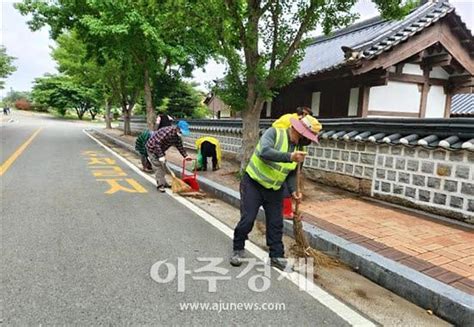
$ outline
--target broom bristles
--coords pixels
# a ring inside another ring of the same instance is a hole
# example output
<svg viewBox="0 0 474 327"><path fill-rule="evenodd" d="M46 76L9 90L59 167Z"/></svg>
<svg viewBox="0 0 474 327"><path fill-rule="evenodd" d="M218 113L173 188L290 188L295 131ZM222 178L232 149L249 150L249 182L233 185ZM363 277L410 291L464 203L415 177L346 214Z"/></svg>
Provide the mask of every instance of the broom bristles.
<svg viewBox="0 0 474 327"><path fill-rule="evenodd" d="M173 194L174 193L180 193L191 192L194 190L189 185L182 180L175 176L172 176L172 181L171 186Z"/></svg>
<svg viewBox="0 0 474 327"><path fill-rule="evenodd" d="M340 263L336 260L312 248L309 244L304 233L303 226L301 219L301 213L297 213L293 221L293 227L294 235L296 243L293 250L298 256L305 257L311 257L314 261L315 267L333 267L340 266Z"/></svg>

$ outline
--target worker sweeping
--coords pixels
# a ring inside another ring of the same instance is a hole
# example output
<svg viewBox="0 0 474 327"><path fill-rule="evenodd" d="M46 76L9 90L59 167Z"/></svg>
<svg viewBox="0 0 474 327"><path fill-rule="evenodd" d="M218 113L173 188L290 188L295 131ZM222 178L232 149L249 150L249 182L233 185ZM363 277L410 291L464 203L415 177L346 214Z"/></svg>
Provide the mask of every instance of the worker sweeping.
<svg viewBox="0 0 474 327"><path fill-rule="evenodd" d="M311 108L303 106L296 108L296 112L295 113L291 113L285 114L283 115L274 122L273 121L272 127L277 128L283 128L285 129L291 127L291 123L290 121L292 118L299 119L303 118L308 115L313 116L311 109ZM321 126L318 121L319 127L321 130Z"/></svg>
<svg viewBox="0 0 474 327"><path fill-rule="evenodd" d="M271 127L263 134L246 168L240 184L241 206L241 218L234 231L233 250L229 263L234 266L240 266L245 255L244 248L248 235L252 229L260 206L264 208L266 219L266 238L270 253L270 264L283 270L287 267L288 263L284 256L284 249L282 240L283 228L282 206L283 196L282 185L288 180L291 194L295 201L301 201L301 193L296 191L296 177L295 170L298 164L304 161L306 152L300 150L317 140L317 134L321 127L318 120L308 115L301 119L291 118L291 127L286 129Z"/></svg>
<svg viewBox="0 0 474 327"><path fill-rule="evenodd" d="M312 116L312 110L308 107L302 106L296 108L296 112L283 115L272 124L272 127L277 128L282 128L286 129L292 126L290 120L294 118L300 119L308 115ZM288 182L285 182L282 187L283 187L283 217L286 219L293 219L294 215L293 211L292 200L291 191L290 193ZM320 124L319 124L318 130L322 129Z"/></svg>
<svg viewBox="0 0 474 327"><path fill-rule="evenodd" d="M220 143L218 139L211 137L205 136L207 137L202 137L196 140L195 142L198 154L198 169L200 170L207 171L208 162L208 158L211 158L212 166L212 170L215 171L219 169L220 167L222 157Z"/></svg>
<svg viewBox="0 0 474 327"><path fill-rule="evenodd" d="M184 121L179 121L176 126L170 126L161 128L154 133L146 143L146 148L148 153L148 157L156 173L155 175L158 191L165 192L165 188L171 187L167 183L165 177L167 171L165 153L171 146L175 146L183 157L187 160L193 160L187 153L184 148L181 136L186 136L190 134L188 122Z"/></svg>

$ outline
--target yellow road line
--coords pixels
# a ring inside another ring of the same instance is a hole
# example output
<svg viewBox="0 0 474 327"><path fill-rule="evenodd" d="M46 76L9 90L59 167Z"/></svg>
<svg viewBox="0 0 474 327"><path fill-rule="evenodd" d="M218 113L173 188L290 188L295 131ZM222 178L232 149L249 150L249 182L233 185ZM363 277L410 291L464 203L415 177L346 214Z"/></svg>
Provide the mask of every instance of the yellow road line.
<svg viewBox="0 0 474 327"><path fill-rule="evenodd" d="M28 146L39 133L42 129L43 128L40 128L34 132L32 136L17 149L0 167L0 176L2 176L14 162L22 153Z"/></svg>

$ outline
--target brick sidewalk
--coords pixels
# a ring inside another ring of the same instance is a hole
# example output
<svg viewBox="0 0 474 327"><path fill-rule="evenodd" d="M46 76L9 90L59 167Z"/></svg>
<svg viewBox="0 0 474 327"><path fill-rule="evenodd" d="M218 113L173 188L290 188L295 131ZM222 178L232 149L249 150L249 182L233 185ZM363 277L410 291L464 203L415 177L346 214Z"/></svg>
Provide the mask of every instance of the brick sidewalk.
<svg viewBox="0 0 474 327"><path fill-rule="evenodd" d="M317 203L307 203L304 208L306 221L341 237L409 267L474 296L474 233L470 230L458 226L431 220L425 216L360 199L336 199L324 202L324 207Z"/></svg>
<svg viewBox="0 0 474 327"><path fill-rule="evenodd" d="M388 258L474 296L474 231L454 224L445 223L426 216L375 202L365 200L351 193L334 188L310 182L305 182L305 198L302 207L305 221L347 240L362 246ZM216 172L206 172L200 173L205 177L238 191L238 182L232 173L238 170L238 164L225 161L221 170ZM177 151L170 149L167 154L167 159L181 166L181 157ZM133 144L133 138L128 137L121 139Z"/></svg>

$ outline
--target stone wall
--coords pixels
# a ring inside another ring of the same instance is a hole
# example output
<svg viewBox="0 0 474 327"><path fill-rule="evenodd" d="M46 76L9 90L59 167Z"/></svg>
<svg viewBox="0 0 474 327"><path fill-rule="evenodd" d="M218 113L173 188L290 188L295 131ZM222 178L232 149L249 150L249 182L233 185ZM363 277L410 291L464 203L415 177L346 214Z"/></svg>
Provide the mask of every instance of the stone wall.
<svg viewBox="0 0 474 327"><path fill-rule="evenodd" d="M469 219L473 220L474 206L474 153L466 150L448 151L440 149L428 150L420 147L384 146L378 146L373 187L373 195L380 198L396 200L402 203L409 202L423 209L464 220Z"/></svg>
<svg viewBox="0 0 474 327"><path fill-rule="evenodd" d="M318 146L310 146L308 150L309 154L304 164L306 168L305 173L310 179L365 195L439 214L474 224L474 152L466 150L449 151L440 149L433 149L396 145L388 145L377 143L326 139L322 139ZM187 146L194 147L194 141L201 136L212 136L219 139L223 152L228 155L238 157L240 153L242 144L240 128L191 126L192 135L184 139Z"/></svg>
<svg viewBox="0 0 474 327"><path fill-rule="evenodd" d="M211 128L205 129L207 128L191 127L191 134L189 137L185 137L184 140L185 145L191 148L195 148L195 141L199 138L206 136L214 137L219 140L221 145L221 149L225 156L233 158L237 158L240 152L242 145L242 139L240 129Z"/></svg>

